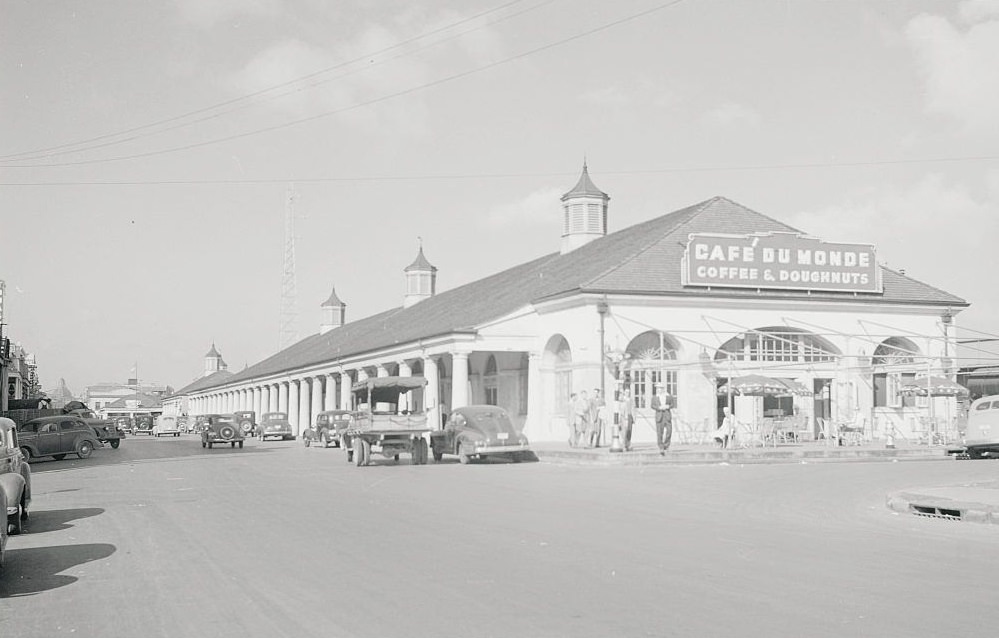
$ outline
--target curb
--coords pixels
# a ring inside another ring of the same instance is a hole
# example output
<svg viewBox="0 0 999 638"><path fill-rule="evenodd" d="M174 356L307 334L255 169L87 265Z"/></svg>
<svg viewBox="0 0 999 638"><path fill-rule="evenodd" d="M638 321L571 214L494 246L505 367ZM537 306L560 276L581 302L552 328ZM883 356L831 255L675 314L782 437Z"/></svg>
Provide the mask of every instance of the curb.
<svg viewBox="0 0 999 638"><path fill-rule="evenodd" d="M689 451L671 452L662 457L656 452L634 452L612 453L605 451L576 451L535 449L534 453L541 462L581 465L620 466L732 464L774 464L836 462L887 462L926 460L948 460L948 455L942 450L897 449L857 450L834 449L826 450L807 449L801 450Z"/></svg>
<svg viewBox="0 0 999 638"><path fill-rule="evenodd" d="M999 504L991 504L957 499L942 495L903 491L890 493L886 499L887 507L897 513L961 522L999 524ZM935 491L958 491L966 488L940 488Z"/></svg>

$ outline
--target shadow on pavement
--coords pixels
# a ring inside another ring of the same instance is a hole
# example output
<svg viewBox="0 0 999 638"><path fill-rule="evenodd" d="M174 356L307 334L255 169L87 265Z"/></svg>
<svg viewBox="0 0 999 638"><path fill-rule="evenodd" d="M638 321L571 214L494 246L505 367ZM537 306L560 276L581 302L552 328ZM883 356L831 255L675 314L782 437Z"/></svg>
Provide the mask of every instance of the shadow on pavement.
<svg viewBox="0 0 999 638"><path fill-rule="evenodd" d="M61 572L86 563L106 558L116 551L114 544L93 544L69 545L19 549L7 548L3 576L0 580L0 598L30 595L54 589L75 583L79 579L74 576L62 575Z"/></svg>
<svg viewBox="0 0 999 638"><path fill-rule="evenodd" d="M81 519L101 515L106 511L102 508L79 508L75 509L51 510L36 511L32 510L26 527L27 533L34 534L68 529L74 526L69 522Z"/></svg>

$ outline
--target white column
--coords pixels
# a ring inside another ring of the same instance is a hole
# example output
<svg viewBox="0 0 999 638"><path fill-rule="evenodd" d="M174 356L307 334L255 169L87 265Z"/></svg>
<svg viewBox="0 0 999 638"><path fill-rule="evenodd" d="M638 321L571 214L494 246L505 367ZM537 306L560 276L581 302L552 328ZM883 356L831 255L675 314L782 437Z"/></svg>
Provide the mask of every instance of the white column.
<svg viewBox="0 0 999 638"><path fill-rule="evenodd" d="M278 387L278 412L288 413L289 403L289 382L279 382Z"/></svg>
<svg viewBox="0 0 999 638"><path fill-rule="evenodd" d="M269 385L263 385L260 390L260 410L257 415L259 421L260 416L264 413L270 411L270 397L271 393Z"/></svg>
<svg viewBox="0 0 999 638"><path fill-rule="evenodd" d="M323 409L323 399L324 395L323 380L325 376L328 380L328 375L324 375L320 376L312 377L312 401L310 417L310 424L314 422L316 417Z"/></svg>
<svg viewBox="0 0 999 638"><path fill-rule="evenodd" d="M292 380L287 383L288 391L287 403L288 405L288 415L293 434L297 436L299 432L299 419L300 415L299 392L299 384L296 380Z"/></svg>
<svg viewBox="0 0 999 638"><path fill-rule="evenodd" d="M388 370L381 364L376 365L376 377L384 377L388 376Z"/></svg>
<svg viewBox="0 0 999 638"><path fill-rule="evenodd" d="M450 408L451 410L468 405L468 353L452 353L453 368L452 377L452 395Z"/></svg>
<svg viewBox="0 0 999 638"><path fill-rule="evenodd" d="M352 381L348 371L340 373L340 394L339 409L346 410L352 409L351 400L351 391Z"/></svg>
<svg viewBox="0 0 999 638"><path fill-rule="evenodd" d="M312 388L311 379L307 377L301 379L299 383L300 389L299 416L299 426L296 434L308 428L311 421Z"/></svg>
<svg viewBox="0 0 999 638"><path fill-rule="evenodd" d="M438 429L442 427L439 400L439 373L436 359L432 357L423 357L424 376L427 380L427 385L425 386L424 403L428 421L432 429Z"/></svg>
<svg viewBox="0 0 999 638"><path fill-rule="evenodd" d="M268 412L278 412L280 403L280 384L270 384L270 394Z"/></svg>
<svg viewBox="0 0 999 638"><path fill-rule="evenodd" d="M328 411L337 409L336 402L337 400L336 375L332 373L325 375L325 388L323 398L323 410Z"/></svg>
<svg viewBox="0 0 999 638"><path fill-rule="evenodd" d="M528 362L528 378L527 389L528 395L527 400L528 412L525 420L524 431L529 440L535 440L531 437L540 438L543 427L542 377L540 369L541 355L536 353L529 353Z"/></svg>

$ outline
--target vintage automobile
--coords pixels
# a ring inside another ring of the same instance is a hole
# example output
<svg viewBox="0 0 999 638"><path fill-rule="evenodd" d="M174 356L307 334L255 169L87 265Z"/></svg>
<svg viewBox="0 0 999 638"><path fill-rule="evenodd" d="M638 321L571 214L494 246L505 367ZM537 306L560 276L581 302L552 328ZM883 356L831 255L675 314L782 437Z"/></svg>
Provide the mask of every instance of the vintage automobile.
<svg viewBox="0 0 999 638"><path fill-rule="evenodd" d="M184 415L180 415L176 417L176 421L178 429L183 433L187 433L191 432L191 422L188 416Z"/></svg>
<svg viewBox="0 0 999 638"><path fill-rule="evenodd" d="M213 445L223 445L227 443L232 447L244 448L244 435L233 415L229 414L222 415L208 415L201 436L202 446L212 450Z"/></svg>
<svg viewBox="0 0 999 638"><path fill-rule="evenodd" d="M118 422L113 419L103 419L97 416L85 403L78 401L71 401L63 407L63 413L80 417L93 429L98 439L102 444L106 444L115 449L119 447L121 440L125 437L125 433Z"/></svg>
<svg viewBox="0 0 999 638"><path fill-rule="evenodd" d="M251 436L255 434L256 428L256 415L254 411L239 411L234 412L234 416L245 436Z"/></svg>
<svg viewBox="0 0 999 638"><path fill-rule="evenodd" d="M152 432L154 437L166 436L171 435L175 437L180 437L181 431L177 421L178 417L171 415L161 415L156 417Z"/></svg>
<svg viewBox="0 0 999 638"><path fill-rule="evenodd" d="M270 412L262 414L262 418L257 430L257 438L262 441L276 437L282 440L294 440L295 438L286 412Z"/></svg>
<svg viewBox="0 0 999 638"><path fill-rule="evenodd" d="M82 418L71 415L39 417L17 426L19 446L26 461L36 457L50 456L57 460L62 460L69 453L75 454L82 459L88 458L94 449L101 445L92 428Z"/></svg>
<svg viewBox="0 0 999 638"><path fill-rule="evenodd" d="M210 417L218 415L212 415L196 415L191 425L191 429L190 431L197 434L201 434L204 430L207 423Z"/></svg>
<svg viewBox="0 0 999 638"><path fill-rule="evenodd" d="M501 407L489 405L473 405L455 409L449 416L443 429L431 433L431 447L435 461L440 461L444 454L453 454L458 456L461 463L466 464L473 459L481 459L491 456L504 456L516 462L533 458L526 436L516 430L507 412Z"/></svg>
<svg viewBox="0 0 999 638"><path fill-rule="evenodd" d="M20 534L28 517L28 509L31 499L31 473L30 466L23 456L18 442L16 426L12 420L0 417L0 497L4 502L4 508L6 512L6 524L3 528L2 533Z"/></svg>
<svg viewBox="0 0 999 638"><path fill-rule="evenodd" d="M346 410L321 411L316 417L316 421L314 425L303 432L303 440L306 447L313 443L322 444L324 448L329 446L342 447L342 436L354 419L354 412Z"/></svg>
<svg viewBox="0 0 999 638"><path fill-rule="evenodd" d="M140 415L135 417L134 435L143 434L152 436L154 423L152 415Z"/></svg>

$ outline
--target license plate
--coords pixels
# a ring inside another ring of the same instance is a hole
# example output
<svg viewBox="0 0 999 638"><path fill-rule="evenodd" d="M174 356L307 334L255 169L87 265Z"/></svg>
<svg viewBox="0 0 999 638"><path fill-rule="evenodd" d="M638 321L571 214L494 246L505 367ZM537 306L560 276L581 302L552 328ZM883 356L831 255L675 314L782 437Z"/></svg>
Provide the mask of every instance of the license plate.
<svg viewBox="0 0 999 638"><path fill-rule="evenodd" d="M374 452L381 452L382 450L382 446L380 445L372 445L371 447L371 451Z"/></svg>
<svg viewBox="0 0 999 638"><path fill-rule="evenodd" d="M497 437L499 441L500 440L507 440L508 438L508 433L498 433Z"/></svg>

